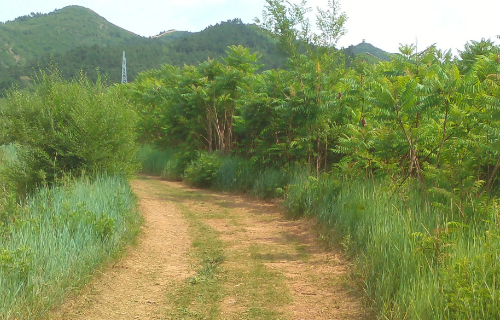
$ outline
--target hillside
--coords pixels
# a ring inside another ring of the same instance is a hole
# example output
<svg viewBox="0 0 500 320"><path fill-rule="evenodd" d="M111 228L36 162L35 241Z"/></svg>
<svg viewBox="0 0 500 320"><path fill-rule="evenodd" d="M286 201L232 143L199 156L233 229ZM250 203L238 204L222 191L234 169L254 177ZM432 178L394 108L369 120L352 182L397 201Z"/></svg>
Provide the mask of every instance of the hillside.
<svg viewBox="0 0 500 320"><path fill-rule="evenodd" d="M40 69L44 70L56 65L65 79L77 76L82 70L94 81L98 72L106 76L110 83L120 82L121 76L121 62L122 52L126 51L127 58L128 80L133 81L139 72L154 68L159 68L163 63L181 66L185 64L195 64L208 58L215 59L225 55L228 45L241 45L263 54L260 63L264 69L285 67L286 57L278 50L276 41L256 25L242 23L240 19L228 20L194 33L185 31L170 30L161 32L156 36L148 38L139 36L110 23L90 9L78 6L71 6L46 14L30 14L5 23L0 23L0 96L13 84L19 87L30 86L35 71ZM345 49L346 56L369 52L381 58L386 52L365 43Z"/></svg>
<svg viewBox="0 0 500 320"><path fill-rule="evenodd" d="M358 44L354 46L352 45L345 49L344 50L344 54L348 57L353 58L357 56L365 59L370 62L375 63L379 61L390 61L390 54L370 44L363 41L363 42Z"/></svg>
<svg viewBox="0 0 500 320"><path fill-rule="evenodd" d="M276 42L265 33L257 26L244 24L238 19L234 19L211 26L200 32L194 33L179 31L168 32L155 37L146 38L134 35L118 28L104 43L93 43L88 39L79 43L62 45L55 40L48 37L45 43L49 46L58 48L38 54L36 50L22 56L33 56L31 60L25 59L21 62L13 63L10 56L10 63L0 63L0 94L13 84L24 87L29 84L35 70L50 68L53 64L57 67L65 78L71 78L79 74L82 69L92 79L96 79L98 69L101 74L106 75L110 82L118 82L121 78L121 62L122 52L126 50L127 60L128 78L131 82L139 72L154 68L158 68L163 64L171 64L179 66L186 64L194 64L209 58L213 59L223 56L229 45L240 45L251 48L252 51L258 51L263 55L260 63L266 68L284 68L286 57L276 49ZM64 28L79 28L76 23L71 23ZM24 23L38 18L36 17L25 18ZM94 12L84 8L83 12L89 12L98 17ZM14 47L25 46L21 40L21 44ZM84 40L83 35L76 38ZM67 23L74 20L63 20ZM50 18L50 14L42 17ZM76 7L79 11L83 8Z"/></svg>
<svg viewBox="0 0 500 320"><path fill-rule="evenodd" d="M35 58L48 54L63 53L77 46L90 46L94 45L103 46L126 44L140 37L110 23L90 9L78 6L71 6L46 14L33 14L21 17L9 22L0 24L0 66L21 66Z"/></svg>
<svg viewBox="0 0 500 320"><path fill-rule="evenodd" d="M157 41L168 41L169 55L167 58L167 62L174 65L193 64L207 59L208 57L213 58L224 56L228 46L233 45L241 45L252 49L261 53L262 57L260 61L267 69L272 68L284 68L286 57L280 53L277 47L277 42L261 30L258 26L249 24L243 24L240 19L234 19L219 23L214 26L210 26L200 32L185 34L176 38L176 33L168 34L157 39Z"/></svg>

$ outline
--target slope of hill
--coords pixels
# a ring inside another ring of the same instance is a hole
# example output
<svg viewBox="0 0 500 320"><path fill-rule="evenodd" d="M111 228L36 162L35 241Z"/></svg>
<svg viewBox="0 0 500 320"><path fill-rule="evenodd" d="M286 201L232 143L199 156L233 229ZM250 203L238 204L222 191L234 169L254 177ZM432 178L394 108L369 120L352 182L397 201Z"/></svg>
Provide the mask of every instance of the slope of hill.
<svg viewBox="0 0 500 320"><path fill-rule="evenodd" d="M71 6L46 14L32 14L28 16L24 16L0 25L0 66L21 66L35 58L52 53L63 53L75 47L83 45L97 45L102 46L126 44L140 37L110 23L90 9L78 6Z"/></svg>
<svg viewBox="0 0 500 320"><path fill-rule="evenodd" d="M171 30L161 33L155 37L145 38L132 33L110 23L90 9L78 6L70 6L47 14L30 14L5 23L0 23L0 96L13 84L19 87L29 86L35 70L44 70L56 65L64 78L73 78L83 71L94 81L98 72L107 76L109 83L119 82L121 78L121 64L122 52L126 50L127 58L128 80L132 81L139 72L169 64L180 66L187 64L195 64L208 58L219 59L224 56L229 45L241 45L263 54L260 62L264 69L285 67L286 57L278 50L276 41L256 25L243 24L239 18L222 22L195 33ZM355 46L351 46L344 51L348 56L368 52L382 59L387 59L386 53L366 42Z"/></svg>
<svg viewBox="0 0 500 320"><path fill-rule="evenodd" d="M370 44L363 41L363 42L358 44L354 46L352 45L345 49L344 48L344 52L346 56L354 57L359 56L365 59L370 62L386 61L390 61L390 54Z"/></svg>
<svg viewBox="0 0 500 320"><path fill-rule="evenodd" d="M32 53L33 59L13 64L1 63L5 60L0 57L0 94L13 84L22 87L29 85L29 81L35 70L48 68L52 65L56 66L65 78L70 78L79 74L82 69L92 79L96 79L97 68L101 74L105 74L111 82L119 82L121 77L121 63L122 51L126 51L127 59L128 78L131 82L139 72L153 68L158 68L163 64L171 64L179 66L186 64L195 64L208 58L217 59L226 54L227 47L231 45L242 45L249 48L253 51L258 51L263 55L260 62L266 68L273 68L284 67L287 58L276 49L276 41L271 38L257 26L244 24L238 19L233 19L207 28L201 32L193 33L183 31L167 32L155 37L146 38L133 35L126 37L127 32L121 29L120 37L117 30L103 43L92 43L88 41L66 45L54 41L59 50L53 50L40 54ZM45 43L50 46L52 39L48 37ZM36 18L28 18L25 22ZM72 26L64 26L68 29Z"/></svg>
<svg viewBox="0 0 500 320"><path fill-rule="evenodd" d="M287 58L277 49L277 42L260 29L258 26L251 24L243 24L240 19L233 19L208 27L201 32L186 34L168 42L169 52L166 62L174 65L193 64L205 60L209 57L213 59L224 56L228 46L233 45L241 45L249 48L253 51L257 51L261 53L262 57L260 61L266 68L283 68ZM167 36L172 37L176 37L176 32ZM164 36L158 39L163 41Z"/></svg>

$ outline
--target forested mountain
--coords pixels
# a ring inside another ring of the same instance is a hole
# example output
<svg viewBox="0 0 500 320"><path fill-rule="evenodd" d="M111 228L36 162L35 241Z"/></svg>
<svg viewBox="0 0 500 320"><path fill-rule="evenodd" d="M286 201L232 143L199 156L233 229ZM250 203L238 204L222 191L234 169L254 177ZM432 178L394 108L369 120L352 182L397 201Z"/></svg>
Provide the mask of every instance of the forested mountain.
<svg viewBox="0 0 500 320"><path fill-rule="evenodd" d="M33 13L5 23L0 24L0 66L22 66L34 59L47 54L62 53L78 46L87 46L96 45L100 46L117 45L123 45L140 37L112 24L91 10L80 6L71 6L46 14Z"/></svg>
<svg viewBox="0 0 500 320"><path fill-rule="evenodd" d="M285 68L286 56L278 50L277 42L259 27L252 24L243 24L239 18L222 22L195 33L171 30L160 32L157 36L146 38L132 33L110 23L90 9L77 6L71 6L46 14L33 13L8 22L0 24L0 95L14 84L22 88L31 85L33 77L37 70L57 67L63 77L68 79L76 76L82 71L95 81L98 73L103 74L109 83L119 82L121 78L121 62L122 52L126 50L128 75L129 81L133 81L139 72L160 67L163 63L178 66L197 63L208 59L219 59L226 54L228 46L241 45L263 54L260 62L262 69ZM347 49L346 54L353 57L360 52L371 52L372 48L382 51L364 43Z"/></svg>
<svg viewBox="0 0 500 320"><path fill-rule="evenodd" d="M390 54L364 41L363 42L355 46L352 45L345 49L344 50L344 54L348 57L355 58L353 57L359 56L364 58L369 61L373 62L382 61L390 61Z"/></svg>

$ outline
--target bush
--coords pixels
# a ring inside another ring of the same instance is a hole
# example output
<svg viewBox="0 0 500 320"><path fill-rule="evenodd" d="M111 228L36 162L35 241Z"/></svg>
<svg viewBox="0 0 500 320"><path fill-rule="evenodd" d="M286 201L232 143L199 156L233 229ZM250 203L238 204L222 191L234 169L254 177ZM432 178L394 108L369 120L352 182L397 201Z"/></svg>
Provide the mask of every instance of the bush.
<svg viewBox="0 0 500 320"><path fill-rule="evenodd" d="M198 158L199 154L195 151L186 151L182 152L176 152L173 157L168 160L164 169L161 174L161 177L172 180L176 180L181 181L184 176L186 168L194 161Z"/></svg>
<svg viewBox="0 0 500 320"><path fill-rule="evenodd" d="M53 182L67 173L77 176L84 172L133 173L137 167L135 135L134 131L136 119L136 115L120 91L119 87L105 88L99 80L93 85L83 76L77 81L68 82L61 80L57 73L47 74L41 73L38 82L32 91L24 90L13 90L7 94L5 103L0 107L0 121L3 127L0 138L0 145L14 143L18 145L19 159L23 160L14 164L9 168L10 178L14 179L19 189L29 190L40 184Z"/></svg>
<svg viewBox="0 0 500 320"><path fill-rule="evenodd" d="M217 153L212 153L200 152L198 159L192 162L186 169L184 173L184 178L186 182L194 186L198 187L207 188L212 186L214 182L220 167L221 163L221 159Z"/></svg>
<svg viewBox="0 0 500 320"><path fill-rule="evenodd" d="M0 239L2 236L2 234L8 230L7 227L9 223L16 217L19 211L19 207L17 203L17 196L12 185L2 179L2 174L6 173L8 169L6 166L6 164L17 161L17 155L15 146L11 145L7 145L3 146L0 146Z"/></svg>
<svg viewBox="0 0 500 320"><path fill-rule="evenodd" d="M316 215L321 209L325 207L325 201L330 201L335 198L341 189L341 185L339 181L330 176L326 175L321 176L320 179L310 176L304 170L301 172L297 172L291 180L285 203L288 209L288 214L293 218L305 215Z"/></svg>
<svg viewBox="0 0 500 320"><path fill-rule="evenodd" d="M217 172L214 183L214 187L219 190L248 192L252 190L258 177L259 171L255 169L250 161L240 157L236 157L225 157L221 158L221 164Z"/></svg>

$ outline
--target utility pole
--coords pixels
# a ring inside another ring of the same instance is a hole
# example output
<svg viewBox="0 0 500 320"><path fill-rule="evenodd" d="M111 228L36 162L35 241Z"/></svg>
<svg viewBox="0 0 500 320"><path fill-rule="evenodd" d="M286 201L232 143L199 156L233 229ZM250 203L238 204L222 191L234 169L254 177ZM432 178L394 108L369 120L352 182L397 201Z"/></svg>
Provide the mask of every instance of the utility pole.
<svg viewBox="0 0 500 320"><path fill-rule="evenodd" d="M123 51L123 55L122 68L122 78L121 83L127 83L127 77L126 62L125 51Z"/></svg>

